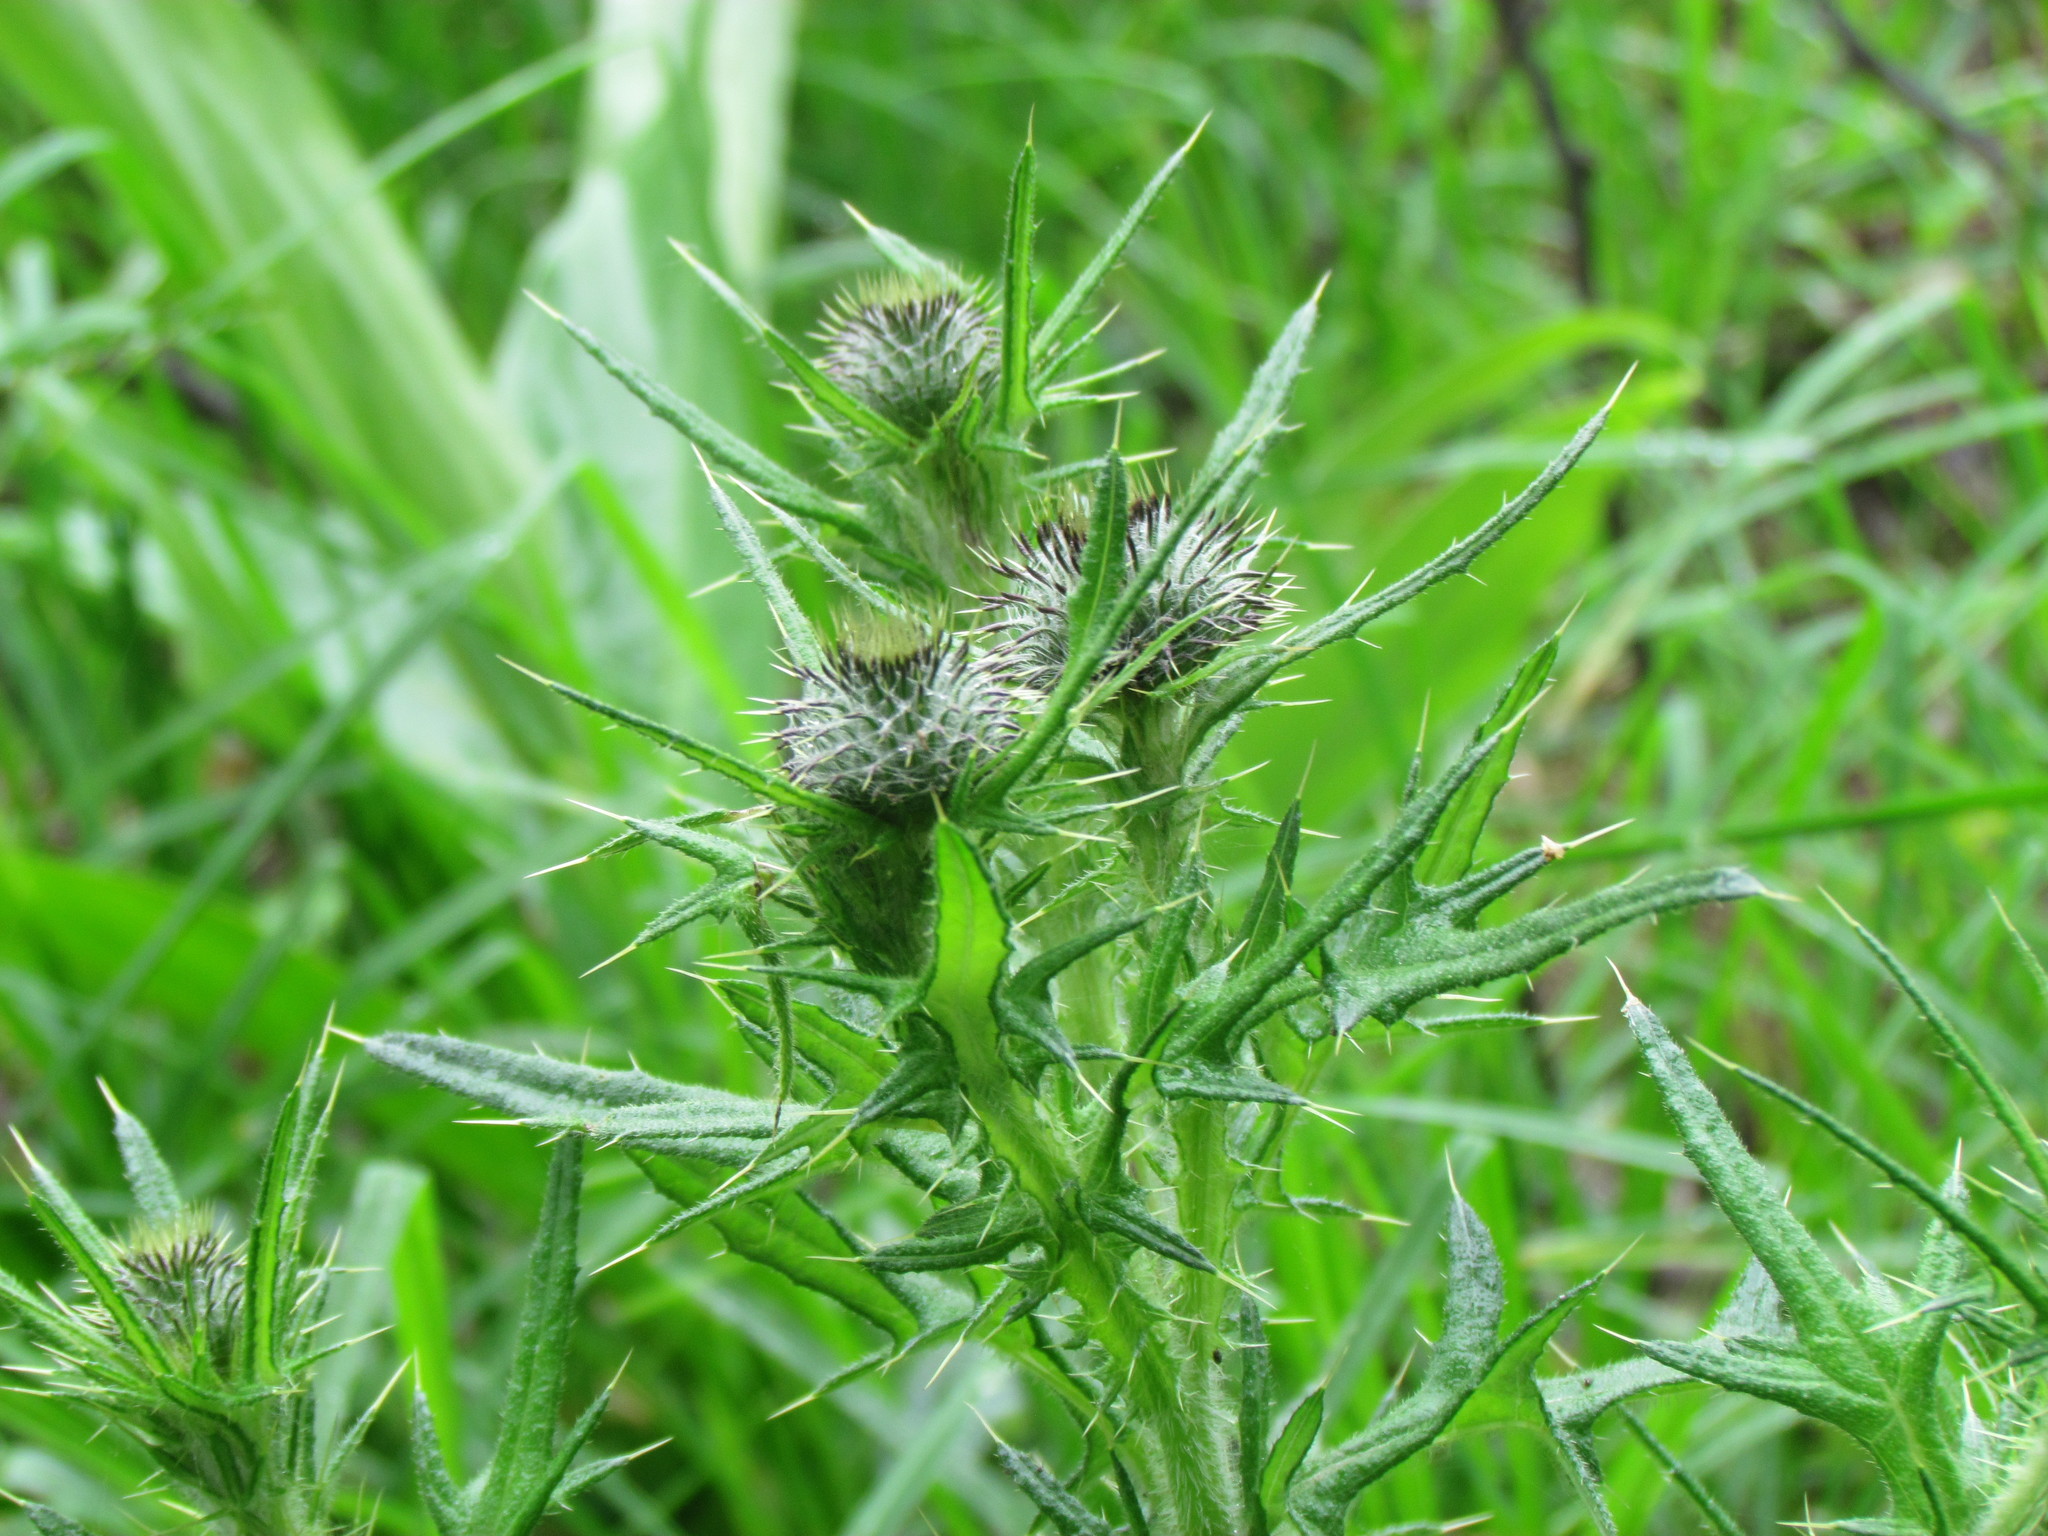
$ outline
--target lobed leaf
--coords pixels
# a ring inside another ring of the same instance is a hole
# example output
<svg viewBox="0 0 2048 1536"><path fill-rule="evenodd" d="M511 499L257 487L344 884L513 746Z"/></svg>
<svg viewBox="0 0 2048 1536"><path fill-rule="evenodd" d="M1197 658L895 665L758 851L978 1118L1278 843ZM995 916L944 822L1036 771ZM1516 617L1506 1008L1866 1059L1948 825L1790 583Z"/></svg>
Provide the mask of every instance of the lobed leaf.
<svg viewBox="0 0 2048 1536"><path fill-rule="evenodd" d="M1123 1238L1188 1268L1213 1274L1217 1266L1181 1233L1152 1214L1143 1189L1131 1180L1113 1173L1077 1195L1076 1210L1084 1224L1098 1233Z"/></svg>
<svg viewBox="0 0 2048 1536"><path fill-rule="evenodd" d="M601 1069L444 1036L395 1033L371 1038L365 1049L377 1060L465 1098L503 1112L534 1128L697 1158L728 1167L745 1167L761 1155L777 1133L775 1104L705 1086L672 1082L638 1071ZM804 1105L785 1105L781 1118L801 1122L814 1112Z"/></svg>
<svg viewBox="0 0 2048 1536"><path fill-rule="evenodd" d="M1601 934L1645 916L1764 894L1766 889L1742 869L1724 868L1617 886L1577 900L1542 909L1495 928L1476 930L1427 921L1334 957L1325 974L1340 1028L1348 1028L1369 1016L1391 1025L1420 1001L1529 972Z"/></svg>
<svg viewBox="0 0 2048 1536"><path fill-rule="evenodd" d="M1498 1329L1505 1306L1504 1274L1490 1235L1476 1213L1454 1192L1448 1232L1450 1268L1443 1329L1420 1382L1410 1394L1357 1435L1313 1460L1293 1488L1287 1507L1300 1525L1315 1536L1341 1536L1346 1511L1361 1491L1443 1434L1467 1399L1477 1391L1504 1352Z"/></svg>
<svg viewBox="0 0 2048 1536"><path fill-rule="evenodd" d="M862 1258L867 1267L882 1271L909 1272L941 1271L999 1262L1019 1246L1045 1238L1044 1220L1036 1205L1010 1185L1001 1190L946 1207L929 1217L914 1233L871 1249Z"/></svg>

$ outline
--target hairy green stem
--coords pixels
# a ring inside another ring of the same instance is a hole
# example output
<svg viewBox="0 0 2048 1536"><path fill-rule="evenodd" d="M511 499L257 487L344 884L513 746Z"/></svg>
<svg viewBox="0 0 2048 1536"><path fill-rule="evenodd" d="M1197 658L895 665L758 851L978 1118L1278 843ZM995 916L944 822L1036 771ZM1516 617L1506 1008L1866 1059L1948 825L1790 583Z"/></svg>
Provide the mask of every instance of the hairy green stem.
<svg viewBox="0 0 2048 1536"><path fill-rule="evenodd" d="M1122 1283L1073 1205L1078 1171L1002 1058L994 1018L984 1010L979 1017L942 1017L957 1054L963 1089L995 1152L1046 1215L1059 1254L1061 1284L1080 1308L1085 1331L1109 1357L1112 1389L1120 1388L1137 1442L1135 1462L1153 1500L1155 1536L1235 1536L1235 1508L1227 1461L1216 1457L1205 1420L1183 1397L1181 1374L1153 1323L1153 1311L1139 1294Z"/></svg>

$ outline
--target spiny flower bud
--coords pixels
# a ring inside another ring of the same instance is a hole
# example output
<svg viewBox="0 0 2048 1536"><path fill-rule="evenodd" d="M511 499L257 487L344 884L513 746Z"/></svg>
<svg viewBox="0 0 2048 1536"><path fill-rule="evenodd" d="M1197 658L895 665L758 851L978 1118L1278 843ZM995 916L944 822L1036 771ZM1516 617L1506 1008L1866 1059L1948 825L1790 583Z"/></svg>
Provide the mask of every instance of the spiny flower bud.
<svg viewBox="0 0 2048 1536"><path fill-rule="evenodd" d="M921 279L892 274L865 280L830 305L819 338L827 347L819 363L824 372L864 405L913 436L923 437L971 390L978 390L993 372L999 351L998 329L985 291L960 279Z"/></svg>
<svg viewBox="0 0 2048 1536"><path fill-rule="evenodd" d="M171 1221L140 1224L117 1249L113 1279L141 1319L155 1334L174 1360L186 1366L207 1365L224 1375L229 1369L243 1314L244 1257L214 1212L190 1208ZM103 1323L112 1337L120 1336L110 1320Z"/></svg>
<svg viewBox="0 0 2048 1536"><path fill-rule="evenodd" d="M1127 627L1101 669L1105 677L1124 668L1157 644L1158 648L1127 686L1139 692L1151 691L1201 668L1227 647L1248 637L1290 608L1281 596L1287 579L1260 559L1269 528L1241 515L1206 515L1184 534L1156 580L1140 598ZM985 608L997 615L992 628L1011 637L1005 653L1021 686L1049 692L1066 664L1070 599L1080 584L1087 533L1085 520L1070 508L1047 519L1019 542L1013 558L993 565L1009 589L985 601ZM1137 572L1151 557L1173 524L1170 498L1160 495L1142 497L1131 506L1126 537L1127 574Z"/></svg>
<svg viewBox="0 0 2048 1536"><path fill-rule="evenodd" d="M1022 697L997 660L976 653L965 636L937 634L929 626L893 622L856 629L819 670L797 670L801 694L777 706L787 722L775 735L791 778L807 788L890 819L924 819L935 800L943 800L969 771L1014 740Z"/></svg>

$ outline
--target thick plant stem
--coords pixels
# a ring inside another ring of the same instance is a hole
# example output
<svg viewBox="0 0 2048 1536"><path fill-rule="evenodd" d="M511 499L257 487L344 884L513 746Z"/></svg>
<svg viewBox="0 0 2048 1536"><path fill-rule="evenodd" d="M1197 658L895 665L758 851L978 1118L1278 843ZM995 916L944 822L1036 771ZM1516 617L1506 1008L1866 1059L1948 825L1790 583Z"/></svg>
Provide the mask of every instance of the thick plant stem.
<svg viewBox="0 0 2048 1536"><path fill-rule="evenodd" d="M1145 1300L1120 1280L1099 1251L1097 1235L1081 1221L1071 1202L1078 1172L1001 1058L993 1016L942 1018L958 1055L963 1088L995 1151L1048 1218L1061 1258L1060 1283L1080 1308L1086 1331L1110 1359L1111 1387L1120 1387L1137 1442L1135 1462L1150 1499L1154 1536L1236 1536L1234 1485L1227 1458L1217 1457L1202 1419L1183 1398L1181 1374Z"/></svg>
<svg viewBox="0 0 2048 1536"><path fill-rule="evenodd" d="M1123 702L1125 759L1138 769L1132 780L1133 804L1124 817L1135 869L1151 900L1165 905L1186 888L1188 870L1201 860L1201 798L1185 790L1185 711L1178 705L1131 697ZM1179 1454L1189 1458L1185 1474L1210 1479L1235 1466L1230 1388L1221 1323L1228 1289L1220 1274L1182 1267L1174 1271L1173 1331L1178 1379L1174 1412ZM1176 1146L1175 1209L1181 1232L1214 1264L1226 1263L1233 1234L1237 1174L1229 1154L1229 1108L1225 1105L1201 1100L1175 1105L1169 1118ZM1227 1511L1222 1529L1236 1531L1241 1520L1235 1472L1222 1477L1218 1497Z"/></svg>
<svg viewBox="0 0 2048 1536"><path fill-rule="evenodd" d="M1232 1395L1222 1323L1230 1295L1222 1275L1183 1267L1177 1271L1178 1295L1174 1311L1185 1340L1182 1390L1191 1430L1202 1438L1200 1453L1212 1467L1234 1465ZM1177 1210L1182 1233L1218 1267L1228 1262L1233 1237L1238 1174L1228 1148L1230 1106L1212 1101L1195 1101L1174 1105L1170 1119L1178 1153Z"/></svg>

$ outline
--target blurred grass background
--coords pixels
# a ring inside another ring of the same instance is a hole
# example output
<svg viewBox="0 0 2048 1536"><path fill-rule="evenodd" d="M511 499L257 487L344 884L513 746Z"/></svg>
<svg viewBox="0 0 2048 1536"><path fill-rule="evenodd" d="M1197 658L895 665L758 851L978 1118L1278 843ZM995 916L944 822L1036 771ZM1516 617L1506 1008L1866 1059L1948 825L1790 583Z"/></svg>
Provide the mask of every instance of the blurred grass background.
<svg viewBox="0 0 2048 1536"><path fill-rule="evenodd" d="M792 330L872 258L844 204L983 271L994 266L1008 162L1034 116L1049 272L1074 273L1157 162L1206 115L1208 134L1114 284L1113 351L1162 351L1125 416L1128 446L1201 445L1290 309L1328 272L1327 317L1268 496L1307 544L1290 559L1311 604L1413 563L1493 509L1634 365L1616 425L1571 483L1470 582L1319 668L1237 748L1251 797L1282 803L1311 757L1310 824L1349 837L1383 817L1419 731L1448 743L1532 640L1577 610L1497 834L1522 839L1631 823L1575 856L1625 868L1733 849L1789 899L1621 936L1604 948L1676 1027L1780 1076L1930 1169L1989 1130L1819 898L1827 890L1920 964L2032 1109L2044 1110L2042 1008L2004 942L1993 898L2039 943L2048 776L2048 379L2041 252L2048 23L2015 0L1364 0L981 0L493 0L12 0L0 48L0 1112L86 1187L116 1187L99 1077L157 1128L194 1189L240 1199L273 1101L331 1006L346 1030L427 1026L730 1082L759 1070L678 967L710 942L674 943L583 980L690 872L642 854L528 881L596 836L566 797L640 811L666 803L668 765L557 710L494 659L499 653L731 740L774 684L766 627L690 487L684 452L517 296L531 288L773 452L806 453L765 367L667 252L669 236L701 247ZM1627 1256L1565 1338L1576 1359L1611 1357L1607 1334L1689 1330L1738 1261L1636 1075L1603 955L1546 972L1537 1002L1594 1019L1533 1034L1350 1053L1334 1096L1363 1117L1305 1140L1295 1180L1414 1225L1277 1220L1270 1237L1283 1385L1331 1377L1347 1424L1367 1417L1433 1320L1446 1151L1533 1296ZM816 1299L686 1239L596 1280L580 1345L593 1377L632 1354L606 1443L670 1440L561 1519L562 1530L721 1534L1023 1531L970 1409L1058 1454L1058 1415L966 1353L932 1384L932 1358L769 1421L868 1341ZM484 1434L541 1164L523 1132L452 1124L460 1107L353 1065L326 1196L364 1273L341 1299L351 1332L396 1323L356 1370L415 1352L426 1387ZM1759 1404L1690 1392L1652 1404L1648 1420L1750 1527L1875 1511L1877 1494L1848 1447ZM108 1532L163 1527L128 1450L42 1398L0 1394L0 1488L64 1504ZM1495 1530L1564 1532L1583 1522L1541 1446L1475 1442L1404 1469L1365 1501L1360 1526L1489 1513ZM1730 1099L1813 1221L1835 1221L1882 1263L1906 1251L1914 1218L1804 1127ZM627 1165L598 1160L588 1229L593 1258L630 1247L657 1208ZM1697 1529L1643 1451L1606 1444L1625 1531ZM362 1497L390 1532L427 1530L398 1464L395 1414ZM11 1193L0 1197L0 1264L53 1273ZM878 1231L894 1197L853 1187L841 1210Z"/></svg>

